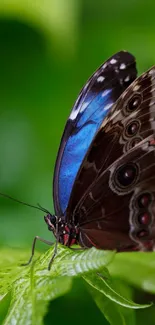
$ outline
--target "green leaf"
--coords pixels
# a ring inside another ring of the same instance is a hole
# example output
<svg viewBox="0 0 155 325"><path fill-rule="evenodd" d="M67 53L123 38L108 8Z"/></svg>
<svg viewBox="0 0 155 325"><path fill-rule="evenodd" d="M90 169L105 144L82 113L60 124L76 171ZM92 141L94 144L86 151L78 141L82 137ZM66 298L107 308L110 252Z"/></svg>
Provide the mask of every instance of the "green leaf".
<svg viewBox="0 0 155 325"><path fill-rule="evenodd" d="M1 301L0 304L0 324L3 324L3 322L7 314L11 299L11 292L10 292L6 295L5 296Z"/></svg>
<svg viewBox="0 0 155 325"><path fill-rule="evenodd" d="M9 310L2 325L10 325L14 323L17 325L33 324L42 325L43 318L47 311L49 301L50 301L67 293L72 288L72 277L81 276L93 287L109 299L123 306L131 308L141 308L148 307L148 305L138 305L120 295L115 291L108 272L104 269L114 258L115 252L109 251L98 250L94 248L87 250L74 250L58 245L58 252L55 258L50 271L48 271L49 262L53 254L53 248L52 248L38 258L31 266L21 267L20 264L28 260L28 253L15 250L3 250L0 254L0 260L1 272L0 270L1 286L0 291L1 297L5 297L10 289L11 294ZM117 313L120 316L117 316L118 320L122 316ZM96 274L100 271L99 275ZM100 274L102 271L102 277Z"/></svg>
<svg viewBox="0 0 155 325"><path fill-rule="evenodd" d="M94 300L101 311L106 319L108 320L111 325L117 325L115 324L123 325L127 324L125 322L124 316L120 312L118 304L114 303L114 302L107 298L102 294L98 291L93 288L89 289L90 291Z"/></svg>
<svg viewBox="0 0 155 325"><path fill-rule="evenodd" d="M128 325L136 325L136 315L137 311L142 310L147 310L148 313L148 309L133 309L124 307L119 305L119 310L125 320L125 324ZM130 300L133 300L134 290L134 289L128 286L127 283L124 282L119 280L113 280L116 291L124 297L125 297ZM149 312L151 308L150 306L149 310Z"/></svg>
<svg viewBox="0 0 155 325"><path fill-rule="evenodd" d="M109 269L110 273L113 277L120 278L132 285L143 290L147 291L151 293L155 293L155 252L135 252L131 253L122 253L116 254L116 256L114 262L109 265Z"/></svg>
<svg viewBox="0 0 155 325"><path fill-rule="evenodd" d="M149 307L151 306L149 304L145 304L143 305L137 304L126 298L125 298L115 291L113 283L109 275L109 274L108 270L104 269L102 272L102 274L100 273L93 273L86 275L83 276L84 279L93 287L105 295L106 297L120 305L123 306L130 308L137 309Z"/></svg>
<svg viewBox="0 0 155 325"><path fill-rule="evenodd" d="M42 324L42 320L47 310L48 302L68 292L71 288L72 283L72 279L68 277L61 277L53 278L49 276L50 272L46 268L46 272L43 276L37 277L35 275L35 263L29 267L21 267L20 264L28 260L29 253L16 250L7 250L3 249L0 253L0 274L1 284L0 289L1 299L4 298L8 291L11 290L11 300L8 312L3 325L8 325L13 323L23 325L30 323L39 325Z"/></svg>
<svg viewBox="0 0 155 325"><path fill-rule="evenodd" d="M115 324L124 325L136 325L136 319L135 310L130 308L126 308L117 304L111 300L106 297L105 296L95 289L93 287L89 286L88 288L91 293L94 300L101 311L104 315L104 316L108 321L111 325L117 325ZM115 288L117 288L118 292L120 292L122 296L124 296L131 300L132 296L132 289L128 287L125 283L122 283L122 281L115 281L114 284ZM144 311L144 308L140 310Z"/></svg>
<svg viewBox="0 0 155 325"><path fill-rule="evenodd" d="M43 324L43 316L47 313L48 302L61 296L67 293L71 288L72 283L71 278L65 278L59 277L54 279L50 279L45 276L44 278L35 280L33 272L28 282L26 278L19 279L15 282L12 294L12 299L8 314L3 324L6 325L12 324L13 320L15 320L17 324L23 325L28 324L35 324L39 325Z"/></svg>
<svg viewBox="0 0 155 325"><path fill-rule="evenodd" d="M0 293L2 298L6 295L9 290L11 290L11 300L9 309L3 325L9 325L13 323L24 325L29 323L34 324L41 325L43 317L47 310L48 302L66 293L71 289L72 283L72 276L78 276L86 272L100 269L111 261L115 252L101 251L94 249L82 251L75 251L58 245L58 252L50 271L48 271L48 265L52 255L53 255L53 248L48 251L39 257L37 261L30 267L21 267L20 264L28 260L28 253L15 250L1 250L0 255L0 263L1 269L0 273L1 283Z"/></svg>
<svg viewBox="0 0 155 325"><path fill-rule="evenodd" d="M27 268L23 267L20 265L29 259L29 252L25 252L20 250L14 249L8 248L10 249L1 248L0 253L0 284L1 282L0 289L0 300L4 298L4 297L12 287L12 284L19 278L21 274L24 276L27 274L28 270ZM37 251L36 253L36 257L38 255Z"/></svg>
<svg viewBox="0 0 155 325"><path fill-rule="evenodd" d="M98 250L94 248L83 250L76 250L72 249L59 245L58 248L58 253L51 268L50 272L47 271L48 264L53 254L53 249L48 250L45 254L41 256L39 260L36 263L35 269L37 274L35 275L40 276L44 274L49 274L49 276L59 276L57 275L66 276L79 276L84 273L92 271L99 270L108 265L113 259L115 255L115 251L108 251Z"/></svg>

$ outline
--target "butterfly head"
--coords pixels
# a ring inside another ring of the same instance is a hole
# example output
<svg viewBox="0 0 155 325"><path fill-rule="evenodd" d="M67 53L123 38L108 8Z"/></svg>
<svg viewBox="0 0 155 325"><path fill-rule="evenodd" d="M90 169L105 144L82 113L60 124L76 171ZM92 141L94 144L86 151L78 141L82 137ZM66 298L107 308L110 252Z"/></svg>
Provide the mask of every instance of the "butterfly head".
<svg viewBox="0 0 155 325"><path fill-rule="evenodd" d="M45 217L44 215L44 219L48 226L48 229L53 232L54 235L56 235L56 226L57 218L56 216L49 213L49 215L48 213Z"/></svg>
<svg viewBox="0 0 155 325"><path fill-rule="evenodd" d="M75 225L70 225L65 222L64 223L64 218L58 217L54 215L48 214L45 217L44 215L44 219L48 226L48 229L53 232L54 235L61 244L67 246L71 246L74 244L78 243L78 236L79 232L78 227L74 226Z"/></svg>

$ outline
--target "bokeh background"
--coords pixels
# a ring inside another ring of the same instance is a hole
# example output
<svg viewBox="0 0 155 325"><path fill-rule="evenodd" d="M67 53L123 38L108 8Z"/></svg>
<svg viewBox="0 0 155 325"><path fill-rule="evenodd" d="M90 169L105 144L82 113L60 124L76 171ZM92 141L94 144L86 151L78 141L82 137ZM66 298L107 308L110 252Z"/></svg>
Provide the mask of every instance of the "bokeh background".
<svg viewBox="0 0 155 325"><path fill-rule="evenodd" d="M101 63L114 53L122 49L128 50L136 56L139 73L141 73L155 63L155 21L154 17L155 7L154 1L130 0L131 1L117 0L99 1L83 0L0 0L0 192L5 193L21 200L34 204L38 202L53 213L52 190L52 180L55 161L58 148L63 129L71 108L81 88L88 78ZM51 238L43 219L43 213L0 197L0 246L31 248L32 239L36 234L47 239ZM76 281L72 293L52 303L53 309L48 317L58 323L73 324L84 323L88 320L91 325L96 321L103 324L108 324L89 297L83 285ZM43 245L38 245L38 249L44 249Z"/></svg>

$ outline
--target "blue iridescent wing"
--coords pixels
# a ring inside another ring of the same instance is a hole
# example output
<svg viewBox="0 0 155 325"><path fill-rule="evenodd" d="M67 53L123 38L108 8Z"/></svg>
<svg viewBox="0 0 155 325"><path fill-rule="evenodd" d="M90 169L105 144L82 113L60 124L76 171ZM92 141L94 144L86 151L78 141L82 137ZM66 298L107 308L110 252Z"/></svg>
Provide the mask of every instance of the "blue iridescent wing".
<svg viewBox="0 0 155 325"><path fill-rule="evenodd" d="M74 182L79 169L84 158L91 143L103 120L112 106L121 94L137 76L135 59L129 52L121 51L113 56L100 67L91 77L81 91L77 100L72 110L65 127L60 146L56 162L54 177L54 187L53 191L54 195L54 203L56 215L64 215L67 207Z"/></svg>

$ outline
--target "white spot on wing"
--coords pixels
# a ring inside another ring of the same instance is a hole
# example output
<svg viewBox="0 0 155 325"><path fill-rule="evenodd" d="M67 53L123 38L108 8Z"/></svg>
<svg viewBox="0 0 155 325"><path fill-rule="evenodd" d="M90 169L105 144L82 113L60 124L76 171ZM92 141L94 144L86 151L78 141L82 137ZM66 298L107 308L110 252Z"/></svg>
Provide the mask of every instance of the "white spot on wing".
<svg viewBox="0 0 155 325"><path fill-rule="evenodd" d="M108 111L111 107L113 104L114 103L110 103L108 104L104 107L104 111Z"/></svg>
<svg viewBox="0 0 155 325"><path fill-rule="evenodd" d="M123 80L126 82L128 82L130 79L129 75Z"/></svg>
<svg viewBox="0 0 155 325"><path fill-rule="evenodd" d="M69 117L70 120L75 120L78 114L79 110L72 110L72 111Z"/></svg>
<svg viewBox="0 0 155 325"><path fill-rule="evenodd" d="M113 59L110 60L111 65L112 64L114 64L118 61L117 60L113 58Z"/></svg>
<svg viewBox="0 0 155 325"><path fill-rule="evenodd" d="M149 71L149 75L153 75L155 73L155 69L153 68Z"/></svg>
<svg viewBox="0 0 155 325"><path fill-rule="evenodd" d="M86 101L86 102L83 103L81 107L80 112L81 113L86 109L89 104L90 103Z"/></svg>
<svg viewBox="0 0 155 325"><path fill-rule="evenodd" d="M108 64L106 63L108 62L104 63L105 64L101 67L104 69L106 68Z"/></svg>
<svg viewBox="0 0 155 325"><path fill-rule="evenodd" d="M105 78L106 77L100 76L97 78L97 82L103 82Z"/></svg>
<svg viewBox="0 0 155 325"><path fill-rule="evenodd" d="M112 90L108 89L104 91L103 90L102 97L103 97L107 96L111 91Z"/></svg>
<svg viewBox="0 0 155 325"><path fill-rule="evenodd" d="M77 116L79 113L80 112L81 113L86 109L89 104L89 102L87 101L83 103L82 106L79 107L78 105L75 109L74 107L69 117L70 120L75 120Z"/></svg>
<svg viewBox="0 0 155 325"><path fill-rule="evenodd" d="M119 70L116 66L115 71L117 73L119 73Z"/></svg>
<svg viewBox="0 0 155 325"><path fill-rule="evenodd" d="M134 85L136 86L132 89L135 91L139 90L140 86L141 85Z"/></svg>
<svg viewBox="0 0 155 325"><path fill-rule="evenodd" d="M122 63L120 66L121 71L122 70L126 68L126 64Z"/></svg>

